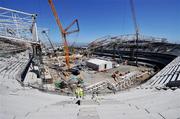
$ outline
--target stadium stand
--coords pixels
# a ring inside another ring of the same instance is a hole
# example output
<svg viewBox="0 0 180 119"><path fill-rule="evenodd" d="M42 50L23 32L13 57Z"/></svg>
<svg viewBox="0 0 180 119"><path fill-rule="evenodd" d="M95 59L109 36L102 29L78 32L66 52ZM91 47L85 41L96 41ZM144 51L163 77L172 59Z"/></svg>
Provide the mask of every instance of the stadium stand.
<svg viewBox="0 0 180 119"><path fill-rule="evenodd" d="M8 58L3 57L3 59L1 56L0 67L0 73L3 77L3 78L7 77L13 79L17 78L15 77L19 72L21 70L25 67L28 62L29 61L27 55L26 57L25 52L21 52L23 53L16 54L13 56L9 58L7 57Z"/></svg>
<svg viewBox="0 0 180 119"><path fill-rule="evenodd" d="M170 63L166 66L159 72L153 77L149 80L149 84L152 86L164 86L171 82L175 81L176 82L180 81L180 56L176 58Z"/></svg>

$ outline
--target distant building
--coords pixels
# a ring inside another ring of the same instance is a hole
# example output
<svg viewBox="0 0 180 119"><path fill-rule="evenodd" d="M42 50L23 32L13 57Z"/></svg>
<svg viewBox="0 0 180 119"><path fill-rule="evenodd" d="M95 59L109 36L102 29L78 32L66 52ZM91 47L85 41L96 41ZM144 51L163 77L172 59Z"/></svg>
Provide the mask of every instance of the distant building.
<svg viewBox="0 0 180 119"><path fill-rule="evenodd" d="M107 61L98 59L91 59L87 61L86 64L87 66L97 71L103 71L109 69L113 68L112 67L112 62L111 61Z"/></svg>

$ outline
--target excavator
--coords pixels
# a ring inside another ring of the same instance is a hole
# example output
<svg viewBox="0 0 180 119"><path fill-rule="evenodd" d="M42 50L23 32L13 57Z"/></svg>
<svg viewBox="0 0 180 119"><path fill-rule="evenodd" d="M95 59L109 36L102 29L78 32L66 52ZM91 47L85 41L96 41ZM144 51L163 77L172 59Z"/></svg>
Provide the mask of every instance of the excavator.
<svg viewBox="0 0 180 119"><path fill-rule="evenodd" d="M66 64L68 69L70 69L70 64L69 51L67 39L67 35L77 32L78 32L80 31L79 26L78 20L76 19L68 26L64 29L59 18L54 5L52 0L48 0L48 2L50 6L54 16L57 24L59 28L59 30L61 33L62 38L64 46L65 58ZM69 29L74 25L76 25L76 29L72 30Z"/></svg>

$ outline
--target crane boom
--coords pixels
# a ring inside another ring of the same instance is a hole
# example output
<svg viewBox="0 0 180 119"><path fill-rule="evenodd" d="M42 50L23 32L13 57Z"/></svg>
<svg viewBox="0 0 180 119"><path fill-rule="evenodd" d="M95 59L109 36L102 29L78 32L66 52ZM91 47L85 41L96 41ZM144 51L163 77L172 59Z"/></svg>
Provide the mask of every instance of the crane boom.
<svg viewBox="0 0 180 119"><path fill-rule="evenodd" d="M78 20L76 19L65 29L63 29L63 27L61 23L57 13L54 5L52 1L53 0L48 0L50 6L54 16L56 20L56 22L58 25L59 29L61 33L64 44L64 48L65 56L66 64L68 68L69 69L70 69L70 65L69 60L70 60L69 55L69 51L68 44L66 39L66 35L77 32L79 32L79 27ZM77 27L77 29L71 31L67 31L76 23Z"/></svg>
<svg viewBox="0 0 180 119"><path fill-rule="evenodd" d="M52 1L53 0L48 0L49 3L54 16L57 23L59 27L59 29L63 35L65 32L63 28L57 13L54 5Z"/></svg>
<svg viewBox="0 0 180 119"><path fill-rule="evenodd" d="M53 49L53 50L55 54L55 49L48 35L46 31L44 31L46 30L42 31L43 35L44 33L47 38L50 44Z"/></svg>

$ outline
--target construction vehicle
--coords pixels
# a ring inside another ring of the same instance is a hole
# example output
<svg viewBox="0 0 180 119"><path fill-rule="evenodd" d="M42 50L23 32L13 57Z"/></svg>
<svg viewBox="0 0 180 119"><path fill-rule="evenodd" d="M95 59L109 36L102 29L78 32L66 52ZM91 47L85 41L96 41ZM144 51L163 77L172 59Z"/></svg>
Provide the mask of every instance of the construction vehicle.
<svg viewBox="0 0 180 119"><path fill-rule="evenodd" d="M69 60L70 62L69 54L69 50L67 41L66 37L67 39L67 35L77 32L79 32L79 24L77 19L74 20L68 27L64 29L59 18L54 5L52 1L53 0L48 0L50 6L54 16L56 20L58 26L61 33L62 38L64 45L65 58L66 64L68 69L70 69L70 65ZM69 31L69 29L75 24L77 28L73 30Z"/></svg>

